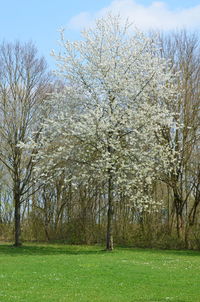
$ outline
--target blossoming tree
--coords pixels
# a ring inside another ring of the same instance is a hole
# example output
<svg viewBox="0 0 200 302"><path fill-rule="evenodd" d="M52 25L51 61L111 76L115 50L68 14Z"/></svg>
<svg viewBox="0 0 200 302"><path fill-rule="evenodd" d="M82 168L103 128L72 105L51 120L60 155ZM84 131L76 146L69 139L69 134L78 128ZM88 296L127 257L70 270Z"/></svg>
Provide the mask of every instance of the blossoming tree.
<svg viewBox="0 0 200 302"><path fill-rule="evenodd" d="M82 33L82 40L74 42L66 41L62 32L61 41L63 48L63 53L58 55L53 54L58 62L58 74L66 78L66 86L65 93L54 95L51 99L51 104L55 109L54 114L45 122L38 149L36 160L38 164L35 172L40 178L50 182L52 177L65 174L66 182L71 181L75 188L78 180L82 181L87 188L88 181L91 177L104 188L107 201L107 225L106 250L113 250L113 218L115 205L121 192L129 205L142 211L155 209L157 205L153 200L152 189L153 183L165 172L170 170L170 166L174 164L174 154L172 149L167 143L163 131L175 126L173 122L173 116L165 105L175 101L174 77L170 70L169 62L160 57L158 46L154 41L135 29L127 22L123 23L120 18L112 15L98 20L93 28L86 30ZM74 174L68 173L70 167Z"/></svg>

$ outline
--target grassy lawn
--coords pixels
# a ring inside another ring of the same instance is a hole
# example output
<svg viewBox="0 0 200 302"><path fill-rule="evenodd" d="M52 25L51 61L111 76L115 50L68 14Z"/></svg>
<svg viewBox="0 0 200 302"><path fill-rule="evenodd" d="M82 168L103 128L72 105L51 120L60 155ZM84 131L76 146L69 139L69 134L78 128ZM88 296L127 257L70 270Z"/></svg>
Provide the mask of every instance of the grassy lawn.
<svg viewBox="0 0 200 302"><path fill-rule="evenodd" d="M0 302L77 302L81 301L86 302L135 302L139 301L144 302L149 301L200 302L200 253L189 251L167 251L118 248L113 252L104 252L101 247L91 246L46 245L42 244L27 244L20 248L14 248L8 245L0 244Z"/></svg>

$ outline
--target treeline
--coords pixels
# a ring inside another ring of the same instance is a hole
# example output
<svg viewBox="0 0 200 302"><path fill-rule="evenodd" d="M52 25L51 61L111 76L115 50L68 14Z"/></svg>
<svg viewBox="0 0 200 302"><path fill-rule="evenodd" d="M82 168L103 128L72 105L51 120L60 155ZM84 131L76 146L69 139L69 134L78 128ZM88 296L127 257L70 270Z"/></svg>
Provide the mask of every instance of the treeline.
<svg viewBox="0 0 200 302"><path fill-rule="evenodd" d="M159 56L167 61L171 73L175 75L175 86L176 92L173 103L168 96L165 106L173 115L173 124L179 123L179 127L163 127L158 134L162 136L162 140L174 153L174 165L171 161L168 171L162 171L151 181L151 189L144 182L143 195L148 188L148 193L154 201L148 204L147 209L136 206L136 202L131 203L131 199L127 193L127 187L118 191L115 181L113 181L112 190L108 191L109 186L105 179L94 177L94 170L87 168L87 174L83 168L82 162L87 160L81 152L83 144L76 136L75 148L70 150L79 155L79 160L69 156L64 140L64 136L57 136L56 129L46 127L47 121L54 118L55 113L63 109L63 104L71 102L70 107L71 113L78 109L80 114L83 110L83 103L77 108L77 96L73 98L68 96L69 82L51 75L48 71L45 59L39 57L36 47L31 43L1 43L0 48L0 159L1 163L0 184L0 239L15 241L16 246L21 245L21 240L36 241L52 241L59 240L74 244L83 244L104 243L108 229L109 191L112 195L112 234L115 244L148 247L200 249L200 90L200 44L199 34L185 31L159 35ZM155 98L154 87L159 80L149 87L148 97ZM124 149L131 146L120 136L120 145ZM87 86L89 93L83 97L86 103L89 98L95 97ZM97 152L92 154L91 149L86 149L96 161ZM171 83L167 81L161 84L171 89ZM82 177L77 176L76 165L82 168L78 171ZM44 132L48 140L48 147L44 142ZM63 119L60 111L60 119L56 116L56 123ZM63 147L65 153L60 153L56 150ZM131 194L138 194L134 186ZM43 160L45 151L47 155L45 159L49 166ZM81 72L76 65L76 73ZM58 58L61 62L65 64L64 59ZM65 132L66 123L62 128ZM127 171L126 178L131 174ZM112 153L113 147L109 144Z"/></svg>

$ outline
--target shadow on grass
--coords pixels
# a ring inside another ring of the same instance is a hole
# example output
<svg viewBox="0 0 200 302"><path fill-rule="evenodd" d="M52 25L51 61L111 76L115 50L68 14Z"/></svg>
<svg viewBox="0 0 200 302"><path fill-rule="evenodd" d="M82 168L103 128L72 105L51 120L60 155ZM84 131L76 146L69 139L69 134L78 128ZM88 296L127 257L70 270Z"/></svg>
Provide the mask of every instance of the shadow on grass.
<svg viewBox="0 0 200 302"><path fill-rule="evenodd" d="M13 247L12 245L4 244L0 244L0 255L21 256L29 255L34 256L60 255L89 255L106 254L110 254L110 252L105 251L102 247L73 245L68 245L38 244L33 245L29 244L25 244L20 247ZM195 256L200 257L200 251L184 250L163 250L159 249L139 248L123 247L119 247L114 250L114 255L115 252L126 251L132 253L134 258L134 254L141 253L145 254L146 253L154 255L159 255L160 254L168 256Z"/></svg>
<svg viewBox="0 0 200 302"><path fill-rule="evenodd" d="M58 255L85 255L100 254L105 253L107 252L102 249L93 247L87 247L63 245L56 246L45 244L47 245L38 245L40 244L32 245L23 245L20 247L15 247L11 245L1 244L0 245L0 255L21 256L29 255L33 256L37 256Z"/></svg>
<svg viewBox="0 0 200 302"><path fill-rule="evenodd" d="M134 251L151 254L157 255L155 254L162 254L168 256L166 255L185 256L195 256L200 257L200 251L198 250L182 250L178 249L174 250L167 249L151 248L144 248L126 247L121 247L120 245L120 249L125 250Z"/></svg>

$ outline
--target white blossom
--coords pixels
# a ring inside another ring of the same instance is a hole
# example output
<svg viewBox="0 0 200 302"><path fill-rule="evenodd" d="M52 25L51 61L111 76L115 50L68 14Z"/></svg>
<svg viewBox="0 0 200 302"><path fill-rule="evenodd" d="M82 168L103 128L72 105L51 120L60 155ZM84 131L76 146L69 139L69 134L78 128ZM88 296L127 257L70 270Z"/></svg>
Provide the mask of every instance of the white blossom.
<svg viewBox="0 0 200 302"><path fill-rule="evenodd" d="M109 16L111 17L98 20L95 28L85 30L82 34L82 40L74 42L66 41L62 32L62 38L63 54L54 55L59 65L57 74L63 76L67 82L67 86L64 92L55 94L51 99L51 106L55 109L53 115L45 122L36 157L38 164L35 171L40 178L50 182L52 178L64 173L66 182L72 179L74 188L80 180L86 184L90 176L100 183L106 182L112 172L116 200L122 191L131 205L141 210L148 210L155 207L155 203L152 197L152 186L154 182L162 177L162 173L170 170L170 165L176 165L176 156L173 149L164 138L162 131L173 127L174 119L166 104L170 102L176 102L176 94L174 76L170 69L170 64L159 56L159 48L155 42L137 30L131 36L128 29L130 24L122 25L119 17Z"/></svg>

